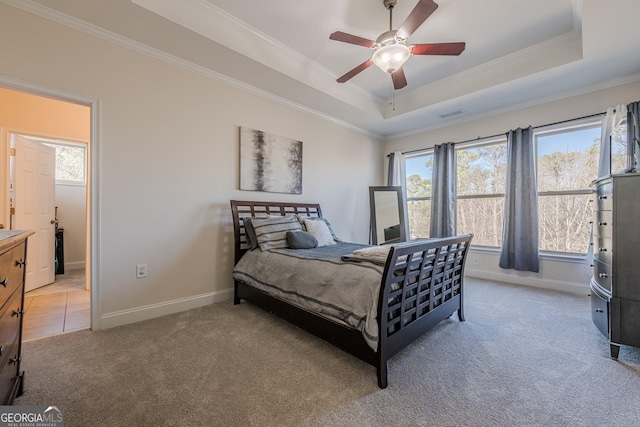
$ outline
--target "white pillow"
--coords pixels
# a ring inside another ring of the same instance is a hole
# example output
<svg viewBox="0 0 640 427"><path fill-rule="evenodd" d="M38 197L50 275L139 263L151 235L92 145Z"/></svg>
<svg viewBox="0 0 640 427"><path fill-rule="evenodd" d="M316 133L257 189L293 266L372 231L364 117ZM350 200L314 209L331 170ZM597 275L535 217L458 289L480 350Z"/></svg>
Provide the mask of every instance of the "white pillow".
<svg viewBox="0 0 640 427"><path fill-rule="evenodd" d="M327 224L323 221L316 220L304 219L304 224L306 231L313 235L317 239L318 243L318 247L331 245L336 244L331 233Z"/></svg>
<svg viewBox="0 0 640 427"><path fill-rule="evenodd" d="M286 231L302 230L302 227L297 219L292 215L287 216L273 216L266 218L254 218L251 220L259 247L263 251L273 248L284 248L288 247L286 235Z"/></svg>

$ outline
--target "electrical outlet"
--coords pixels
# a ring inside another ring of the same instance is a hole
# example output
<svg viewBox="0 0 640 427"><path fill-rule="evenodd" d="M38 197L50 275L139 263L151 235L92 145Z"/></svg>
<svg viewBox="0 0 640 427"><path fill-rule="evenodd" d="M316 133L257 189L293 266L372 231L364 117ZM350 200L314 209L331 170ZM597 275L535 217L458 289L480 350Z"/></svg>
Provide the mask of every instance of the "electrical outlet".
<svg viewBox="0 0 640 427"><path fill-rule="evenodd" d="M473 260L473 265L477 265L475 266L479 265L479 261L477 257L474 257Z"/></svg>
<svg viewBox="0 0 640 427"><path fill-rule="evenodd" d="M147 264L139 264L137 265L136 266L136 278L146 278L148 275L148 271Z"/></svg>

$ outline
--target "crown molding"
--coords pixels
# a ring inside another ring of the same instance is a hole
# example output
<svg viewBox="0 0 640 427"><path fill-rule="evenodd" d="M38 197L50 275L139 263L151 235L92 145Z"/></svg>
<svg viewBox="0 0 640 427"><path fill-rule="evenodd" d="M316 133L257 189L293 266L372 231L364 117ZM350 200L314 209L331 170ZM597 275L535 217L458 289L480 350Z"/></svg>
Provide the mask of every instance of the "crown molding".
<svg viewBox="0 0 640 427"><path fill-rule="evenodd" d="M395 139L416 135L435 130L495 116L522 109L529 108L574 97L615 87L633 83L640 81L640 73L634 74L598 83L593 85L582 87L578 89L558 93L551 96L538 99L506 107L497 108L472 115L450 120L442 123L407 132L394 134L386 137L385 142Z"/></svg>
<svg viewBox="0 0 640 427"><path fill-rule="evenodd" d="M378 107L384 101L356 85L336 85L336 75L297 51L242 21L227 12L205 0L130 0L135 4L153 13L188 29L268 67L370 114L382 114Z"/></svg>
<svg viewBox="0 0 640 427"><path fill-rule="evenodd" d="M7 5L74 30L90 35L143 55L159 60L200 75L285 106L311 115L340 126L376 139L383 140L382 135L357 126L332 116L289 100L241 81L149 46L84 21L62 13L29 0L0 0L0 2Z"/></svg>

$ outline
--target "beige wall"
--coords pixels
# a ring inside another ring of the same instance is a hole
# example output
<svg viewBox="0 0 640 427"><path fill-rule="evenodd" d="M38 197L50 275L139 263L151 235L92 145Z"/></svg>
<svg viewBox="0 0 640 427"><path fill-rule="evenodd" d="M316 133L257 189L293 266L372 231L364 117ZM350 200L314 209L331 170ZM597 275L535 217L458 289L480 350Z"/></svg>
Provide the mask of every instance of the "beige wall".
<svg viewBox="0 0 640 427"><path fill-rule="evenodd" d="M382 149L380 141L329 122L164 62L0 4L0 74L99 101L99 132L93 146L97 164L98 186L97 190L99 240L97 244L99 267L97 286L99 290L98 321L105 327L142 319L227 298L232 285L231 274L233 256L230 199L245 199L319 202L338 235L346 240L368 242L368 186L380 184ZM303 141L303 195L288 195L239 191L239 126L246 126ZM148 263L149 278L135 279L135 264Z"/></svg>
<svg viewBox="0 0 640 427"><path fill-rule="evenodd" d="M407 151L431 147L437 144L462 141L505 133L509 130L530 125L538 126L604 112L607 108L640 100L640 82L635 82L564 99L533 107L525 108L483 119L437 129L387 141L384 148L385 155L395 151ZM503 270L498 267L499 255L495 252L472 250L471 256L466 268L467 273L474 276L566 291L586 295L591 271L581 260L542 257L540 267L540 273L519 272L512 270Z"/></svg>
<svg viewBox="0 0 640 427"><path fill-rule="evenodd" d="M85 267L86 255L86 219L86 186L82 185L56 185L56 205L58 208L58 216L59 226L64 229L64 255L65 271L75 269L80 269Z"/></svg>

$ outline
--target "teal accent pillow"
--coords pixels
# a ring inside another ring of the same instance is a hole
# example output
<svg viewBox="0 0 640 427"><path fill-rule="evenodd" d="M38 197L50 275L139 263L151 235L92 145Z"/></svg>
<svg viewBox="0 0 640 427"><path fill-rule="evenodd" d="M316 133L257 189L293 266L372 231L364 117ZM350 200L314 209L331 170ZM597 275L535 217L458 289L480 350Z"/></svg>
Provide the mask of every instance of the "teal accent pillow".
<svg viewBox="0 0 640 427"><path fill-rule="evenodd" d="M301 230L296 231L287 231L286 236L289 248L296 249L307 249L314 248L318 246L318 241L311 233Z"/></svg>

